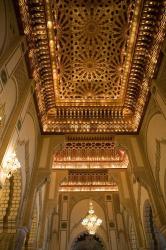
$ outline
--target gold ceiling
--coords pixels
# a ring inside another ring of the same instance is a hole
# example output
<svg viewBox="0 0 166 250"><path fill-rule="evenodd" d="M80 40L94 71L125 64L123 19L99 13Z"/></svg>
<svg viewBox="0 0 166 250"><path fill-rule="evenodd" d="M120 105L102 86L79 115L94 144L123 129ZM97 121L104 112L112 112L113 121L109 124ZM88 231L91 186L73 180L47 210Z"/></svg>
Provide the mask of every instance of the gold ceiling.
<svg viewBox="0 0 166 250"><path fill-rule="evenodd" d="M53 157L53 161L52 168L57 170L60 169L89 169L87 170L94 169L108 169L126 169L128 165L129 160L125 149L123 148L114 141L114 138L107 138L101 137L95 138L94 136L86 138L86 137L81 138L77 137L73 138L69 135L64 144L63 147L58 147L60 148L55 150Z"/></svg>
<svg viewBox="0 0 166 250"><path fill-rule="evenodd" d="M148 100L150 85L154 74L159 52L165 33L166 16L163 10L166 4L164 0L78 0L18 0L19 9L24 32L27 38L29 50L29 59L32 73L35 83L35 92L38 108L38 113L43 132L48 133L134 133L138 131L145 106Z"/></svg>
<svg viewBox="0 0 166 250"><path fill-rule="evenodd" d="M118 190L118 186L117 184L112 177L112 176L109 175L107 170L87 170L89 171L83 170L79 170L73 171L75 170L70 170L67 177L63 180L61 182L59 186L59 191L62 192L75 192L79 191L83 192L92 191L110 191L117 192Z"/></svg>

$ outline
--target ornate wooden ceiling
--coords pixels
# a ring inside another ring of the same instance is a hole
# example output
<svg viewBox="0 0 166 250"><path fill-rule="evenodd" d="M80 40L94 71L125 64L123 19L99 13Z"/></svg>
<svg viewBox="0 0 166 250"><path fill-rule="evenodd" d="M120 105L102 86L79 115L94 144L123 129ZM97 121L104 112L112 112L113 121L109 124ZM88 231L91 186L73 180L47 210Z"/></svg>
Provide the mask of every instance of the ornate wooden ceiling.
<svg viewBox="0 0 166 250"><path fill-rule="evenodd" d="M59 187L59 191L62 192L77 192L98 191L110 191L117 192L118 188L117 184L112 177L108 175L108 171L106 170L98 170L94 169L96 170L75 170L69 171L67 178L66 178L60 183Z"/></svg>
<svg viewBox="0 0 166 250"><path fill-rule="evenodd" d="M129 161L126 152L126 150L115 143L114 140L105 140L101 139L100 141L95 139L89 140L80 140L76 136L75 141L70 140L70 136L63 146L63 148L56 149L53 158L53 163L52 168L57 170L60 169L89 169L87 170L94 169L101 169L99 168L106 169L126 169Z"/></svg>
<svg viewBox="0 0 166 250"><path fill-rule="evenodd" d="M29 58L31 67L32 75L35 81L35 91L39 114L43 132L64 133L134 133L138 131L143 112L148 98L150 86L155 70L160 48L165 34L166 20L166 16L163 10L166 4L164 0L136 0L58 0L54 1L50 0L18 0L19 8L24 31L27 38L29 49Z"/></svg>

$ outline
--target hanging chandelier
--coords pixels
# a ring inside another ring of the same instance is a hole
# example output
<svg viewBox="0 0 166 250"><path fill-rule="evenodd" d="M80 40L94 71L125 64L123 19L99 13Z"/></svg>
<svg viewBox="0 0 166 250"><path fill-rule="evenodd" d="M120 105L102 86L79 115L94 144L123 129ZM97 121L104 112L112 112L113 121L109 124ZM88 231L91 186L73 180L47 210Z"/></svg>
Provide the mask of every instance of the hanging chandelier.
<svg viewBox="0 0 166 250"><path fill-rule="evenodd" d="M96 232L98 228L102 223L102 220L95 215L92 202L90 202L89 205L89 210L87 216L82 220L81 224L86 228L90 235L94 235Z"/></svg>
<svg viewBox="0 0 166 250"><path fill-rule="evenodd" d="M10 178L14 172L15 173L21 166L20 163L17 158L16 155L16 153L14 152L12 153L11 153L2 165L2 172L5 178Z"/></svg>

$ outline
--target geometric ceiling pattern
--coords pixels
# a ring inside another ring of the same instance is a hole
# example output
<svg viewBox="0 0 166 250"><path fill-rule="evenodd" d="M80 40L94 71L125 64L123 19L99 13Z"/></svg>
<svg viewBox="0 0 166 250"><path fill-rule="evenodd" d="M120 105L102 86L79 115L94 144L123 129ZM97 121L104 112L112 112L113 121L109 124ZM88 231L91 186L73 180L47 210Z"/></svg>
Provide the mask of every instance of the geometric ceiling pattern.
<svg viewBox="0 0 166 250"><path fill-rule="evenodd" d="M69 4L64 4L63 9L59 13L58 20L59 28L57 32L60 59L59 63L60 67L60 102L74 102L72 101L82 104L82 100L86 99L86 103L93 105L103 99L107 102L116 103L123 99L125 86L122 86L121 78L124 55L127 39L129 29L129 25L127 22L127 14L126 16L127 7L120 2L116 5L113 10L108 5L110 1L107 1L103 4L89 2L87 5L83 4L86 1L80 1L76 0L74 8L71 0Z"/></svg>
<svg viewBox="0 0 166 250"><path fill-rule="evenodd" d="M145 107L148 99L151 82L154 75L160 48L165 34L166 14L162 11L166 6L165 0L137 0L61 0L56 1L46 0L18 0L18 5L23 32L26 36L29 50L29 62L31 70L31 74L35 83L35 97L37 102L38 114L43 134L44 133L134 133L138 132Z"/></svg>

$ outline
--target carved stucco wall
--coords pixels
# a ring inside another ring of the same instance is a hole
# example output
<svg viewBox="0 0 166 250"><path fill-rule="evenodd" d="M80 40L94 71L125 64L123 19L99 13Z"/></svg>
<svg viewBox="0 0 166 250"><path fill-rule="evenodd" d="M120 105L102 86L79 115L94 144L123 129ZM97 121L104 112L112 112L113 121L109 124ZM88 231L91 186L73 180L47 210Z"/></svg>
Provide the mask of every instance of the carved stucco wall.
<svg viewBox="0 0 166 250"><path fill-rule="evenodd" d="M4 116L3 125L0 131L1 136L4 129L6 129L6 127L10 119L13 114L17 100L17 84L15 79L9 79L5 85L2 92L0 94L0 105L4 105Z"/></svg>
<svg viewBox="0 0 166 250"><path fill-rule="evenodd" d="M32 172L35 165L37 146L37 138L39 133L39 129L32 95L30 91L30 80L27 71L25 61L23 57L25 46L23 50L21 41L22 37L20 37L18 32L17 23L14 12L13 2L12 0L0 1L0 27L1 31L0 56L0 105L4 105L4 121L0 130L0 146L4 153L4 157L10 152L14 150L21 165L20 173L17 172L13 177L14 184L12 188L13 199L9 199L10 191L11 193L9 182L7 179L5 185L1 191L2 196L0 202L1 229L3 226L3 217L5 216L9 200L10 202L10 206L11 214L9 214L8 219L14 221L13 225L13 232L16 232L16 226L21 225L21 221L24 214L25 208L27 205L27 191L29 187ZM4 148L4 140L6 145ZM18 182L18 175L20 180Z"/></svg>

